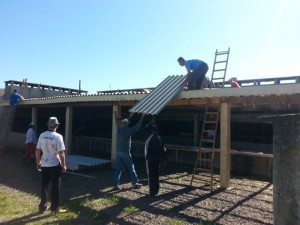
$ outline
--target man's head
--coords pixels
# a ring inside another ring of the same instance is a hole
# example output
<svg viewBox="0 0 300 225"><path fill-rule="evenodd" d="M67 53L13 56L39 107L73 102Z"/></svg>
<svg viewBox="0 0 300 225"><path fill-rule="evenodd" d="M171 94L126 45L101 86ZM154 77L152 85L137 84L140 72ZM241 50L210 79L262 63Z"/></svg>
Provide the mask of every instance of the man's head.
<svg viewBox="0 0 300 225"><path fill-rule="evenodd" d="M232 77L227 81L230 83L232 83L232 81L237 81L237 78L236 77Z"/></svg>
<svg viewBox="0 0 300 225"><path fill-rule="evenodd" d="M185 59L183 57L179 57L177 60L180 66L184 66L185 64Z"/></svg>
<svg viewBox="0 0 300 225"><path fill-rule="evenodd" d="M17 93L17 90L16 89L12 92Z"/></svg>
<svg viewBox="0 0 300 225"><path fill-rule="evenodd" d="M129 127L130 121L127 119L122 119L120 123L120 127L122 128L127 127Z"/></svg>
<svg viewBox="0 0 300 225"><path fill-rule="evenodd" d="M34 124L33 123L29 123L28 128L33 128L34 126Z"/></svg>
<svg viewBox="0 0 300 225"><path fill-rule="evenodd" d="M51 128L57 128L58 127L60 123L58 121L56 117L50 117L47 123L48 127Z"/></svg>
<svg viewBox="0 0 300 225"><path fill-rule="evenodd" d="M154 123L151 127L151 132L153 133L157 133L158 131L158 126L155 124Z"/></svg>

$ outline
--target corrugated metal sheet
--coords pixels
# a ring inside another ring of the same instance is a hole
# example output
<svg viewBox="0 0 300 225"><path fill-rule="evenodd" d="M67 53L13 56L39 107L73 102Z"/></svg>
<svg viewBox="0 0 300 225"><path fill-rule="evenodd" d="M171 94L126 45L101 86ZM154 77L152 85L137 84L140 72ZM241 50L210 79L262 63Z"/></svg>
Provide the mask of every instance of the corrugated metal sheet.
<svg viewBox="0 0 300 225"><path fill-rule="evenodd" d="M128 111L138 113L144 112L148 114L156 115L172 100L183 90L185 77L184 75L175 75L177 76L172 75L174 76L169 76L162 82L149 94L145 97L133 107Z"/></svg>
<svg viewBox="0 0 300 225"><path fill-rule="evenodd" d="M66 155L66 160L67 168L70 170L79 170L80 166L83 166L92 167L106 164L111 162L110 160L102 159L95 158L82 156L76 155Z"/></svg>

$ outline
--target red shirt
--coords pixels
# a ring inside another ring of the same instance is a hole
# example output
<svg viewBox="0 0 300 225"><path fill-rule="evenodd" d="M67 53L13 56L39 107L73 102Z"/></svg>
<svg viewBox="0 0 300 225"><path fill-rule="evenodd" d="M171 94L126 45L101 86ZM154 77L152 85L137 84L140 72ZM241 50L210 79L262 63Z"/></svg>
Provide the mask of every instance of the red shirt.
<svg viewBox="0 0 300 225"><path fill-rule="evenodd" d="M234 88L240 88L240 85L235 81L231 81L231 87Z"/></svg>

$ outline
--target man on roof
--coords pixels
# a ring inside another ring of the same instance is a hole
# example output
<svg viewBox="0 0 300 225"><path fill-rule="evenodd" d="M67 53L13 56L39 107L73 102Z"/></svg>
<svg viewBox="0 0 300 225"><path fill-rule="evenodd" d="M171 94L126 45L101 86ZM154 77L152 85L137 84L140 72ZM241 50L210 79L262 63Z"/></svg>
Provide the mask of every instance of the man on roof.
<svg viewBox="0 0 300 225"><path fill-rule="evenodd" d="M15 89L13 92L13 93L10 94L10 100L9 102L11 106L16 106L19 102L20 101L24 99L24 97L17 93L19 92Z"/></svg>
<svg viewBox="0 0 300 225"><path fill-rule="evenodd" d="M179 57L178 60L177 60L180 66L185 66L187 70L187 73L185 83L189 91L190 90L201 89L201 86L206 74L208 70L208 64L203 61L196 59L186 60L182 57Z"/></svg>

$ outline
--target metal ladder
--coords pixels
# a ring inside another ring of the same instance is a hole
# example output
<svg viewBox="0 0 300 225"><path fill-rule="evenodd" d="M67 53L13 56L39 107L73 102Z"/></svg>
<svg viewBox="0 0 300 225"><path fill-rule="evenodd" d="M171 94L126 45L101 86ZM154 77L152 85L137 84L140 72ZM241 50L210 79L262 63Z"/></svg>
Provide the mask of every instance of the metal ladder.
<svg viewBox="0 0 300 225"><path fill-rule="evenodd" d="M3 149L4 149L8 136L11 130L11 129L14 119L16 109L17 108L13 106L9 106L9 110L5 113L8 115L7 118L8 121L4 132L1 138L0 151L1 154L2 150ZM23 79L22 83L19 90L19 94L22 95L27 84L27 79Z"/></svg>
<svg viewBox="0 0 300 225"><path fill-rule="evenodd" d="M229 47L227 51L218 51L218 49L216 49L214 63L212 72L211 81L218 87L224 87L225 80L228 62L229 58L230 49Z"/></svg>
<svg viewBox="0 0 300 225"><path fill-rule="evenodd" d="M192 186L193 180L196 179L201 180L201 178L196 176L202 172L206 173L210 173L210 189L212 192L213 186L213 172L214 156L215 148L216 136L219 120L220 106L211 106L207 105L205 110L204 119L202 127L202 132L200 138L200 143L198 148L198 152L196 160L193 171L193 174L191 179L190 186Z"/></svg>

